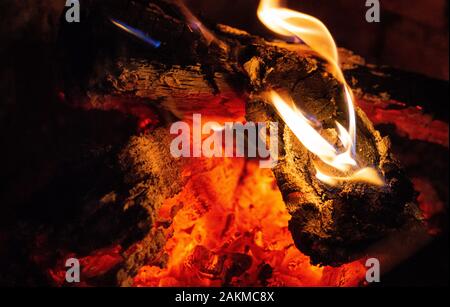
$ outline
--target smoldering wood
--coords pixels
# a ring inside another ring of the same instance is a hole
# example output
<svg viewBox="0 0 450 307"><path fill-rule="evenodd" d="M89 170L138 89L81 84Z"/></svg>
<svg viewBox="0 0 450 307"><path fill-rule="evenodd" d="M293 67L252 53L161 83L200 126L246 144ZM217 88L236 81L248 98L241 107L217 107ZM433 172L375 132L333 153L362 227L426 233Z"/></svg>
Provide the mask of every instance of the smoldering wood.
<svg viewBox="0 0 450 307"><path fill-rule="evenodd" d="M263 39L224 25L219 25L213 29L218 41L209 41L196 29L189 27L189 23L178 10L176 1L162 1L143 1L115 1L105 7L95 7L92 22L94 36L100 36L110 47L129 41L128 48L117 49L103 57L94 72L85 70L82 79L87 81L80 86L87 92L86 102L98 106L112 98L130 98L144 99L148 104L165 110L175 117L182 118L183 114L199 112L209 108L203 104L196 105L198 96L213 98L222 93L239 92L247 94L246 119L254 121L278 121L280 146L279 151L279 163L273 170L288 210L292 216L289 227L297 247L311 258L313 264L338 265L357 258L368 245L396 230L408 220L415 219L414 194L411 183L390 151L389 140L379 134L361 109L356 108L357 123L358 159L366 164L376 167L386 180L386 186L376 187L361 183L346 183L336 189L326 186L315 178L315 171L312 162L316 159L300 143L275 112L262 93L269 89L282 89L288 92L295 101L301 102L301 108L321 122L324 131L333 133L336 119L345 126L347 122L345 105L340 84L328 73L323 62L310 50L304 46L268 42ZM111 25L108 18L116 18L145 31L152 37L162 41L161 48L155 49L140 42ZM143 191L157 190L169 181L163 177L172 178L171 170L153 175L161 180L143 186ZM355 65L352 53L343 58L351 68ZM71 99L77 98L77 92L68 86L67 91ZM138 178L140 173L130 168L127 174ZM84 41L84 32L79 38ZM135 266L143 265L141 260Z"/></svg>
<svg viewBox="0 0 450 307"><path fill-rule="evenodd" d="M362 110L356 107L357 129L357 155L359 160L376 167L384 176L386 185L380 188L360 183L344 183L335 189L320 182L315 176L314 164L315 158L300 144L298 140L256 90L252 95L247 107L247 116L253 120L277 120L281 126L279 138L282 142L279 154L279 162L274 171L279 187L292 218L289 223L289 227L298 248L310 257L313 264L338 265L356 258L368 245L404 224L409 219L414 219L413 190L412 185L390 152L388 139L381 137ZM294 99L301 102L301 108L321 122L324 130L333 129L335 121L345 122L344 103L340 88L333 77L328 74L321 64L301 56L294 60L296 55L281 49L261 48L251 67L264 66L257 70L268 72L261 75L248 71L253 83L260 84L262 88L286 88ZM277 52L278 63L266 68L267 58L272 59Z"/></svg>

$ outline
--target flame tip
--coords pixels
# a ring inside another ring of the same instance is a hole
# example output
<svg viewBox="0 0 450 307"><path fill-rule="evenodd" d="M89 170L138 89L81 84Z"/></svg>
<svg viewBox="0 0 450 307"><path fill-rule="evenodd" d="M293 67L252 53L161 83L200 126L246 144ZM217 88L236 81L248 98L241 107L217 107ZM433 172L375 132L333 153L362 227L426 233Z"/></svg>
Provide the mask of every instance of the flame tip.
<svg viewBox="0 0 450 307"><path fill-rule="evenodd" d="M336 183L343 181L351 181L356 180L365 181L381 186L381 180L379 175L373 168L366 168L354 170L358 165L355 159L356 155L356 121L353 95L351 89L347 83L339 66L339 61L337 47L329 31L323 23L315 17L283 7L280 0L261 0L258 9L257 14L262 23L271 30L280 35L295 37L300 39L327 61L331 68L331 72L338 81L342 83L347 104L349 125L348 130L336 121L338 136L343 148L342 154L319 133L305 114L292 101L287 101L273 89L269 91L270 100L280 116L304 146L329 166L341 172L347 173L353 170L353 175L344 177L335 177L324 174L317 169L317 177L322 181Z"/></svg>

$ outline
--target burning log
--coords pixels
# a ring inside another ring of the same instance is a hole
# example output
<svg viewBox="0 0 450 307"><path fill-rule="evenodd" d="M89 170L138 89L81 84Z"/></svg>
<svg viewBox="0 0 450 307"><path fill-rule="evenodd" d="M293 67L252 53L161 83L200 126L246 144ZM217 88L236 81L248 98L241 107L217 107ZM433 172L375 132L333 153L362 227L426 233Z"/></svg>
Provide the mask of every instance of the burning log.
<svg viewBox="0 0 450 307"><path fill-rule="evenodd" d="M148 135L143 135L135 137L131 137L129 142L119 155L119 162L125 175L124 181L128 186L132 187L126 199L119 202L123 204L123 210L128 211L134 207L143 208L146 212L146 218L134 222L143 227L149 227L143 232L144 238L125 243L125 247L132 245L124 254L124 262L117 274L118 283L124 285L131 284L132 277L136 274L138 269L148 263L159 261L167 236L164 232L164 227L157 227L161 220L159 213L160 208L165 200L180 192L185 180L181 175L182 161L172 158L169 151L171 138L166 129L156 129Z"/></svg>
<svg viewBox="0 0 450 307"><path fill-rule="evenodd" d="M378 133L362 110L355 106L356 137L358 141L355 148L357 162L371 167L385 181L378 185L362 180L348 180L332 186L316 177L315 166L322 162L304 146L277 112L267 95L268 90L281 89L288 93L294 101L301 102L303 112L312 115L323 136L338 148L343 147L335 123L351 124L345 113L348 107L340 79L334 75L324 61L311 49L302 45L268 42L263 39L221 24L212 32L202 25L177 2L158 0L147 5L147 1L114 1L106 8L93 6L91 24L92 35L98 36L110 47L127 38L145 41L137 48L133 46L124 51L114 48L102 61L106 63L100 73L84 72L88 81L82 86L88 93L87 104L92 108L107 109L109 101L120 101L128 109L137 101L167 115L163 121L169 121L198 111L209 114L212 118L242 120L244 115L243 106L235 102L236 97L247 96L245 119L257 122L277 121L280 125L279 134L279 163L273 170L288 210L292 217L289 227L297 247L311 258L312 264L337 265L356 259L368 245L397 229L410 220L414 220L413 187L390 152L389 141ZM141 189L146 195L170 183L174 176L175 168L149 176L157 179ZM128 172L137 189L142 170L131 167ZM68 98L73 100L80 98L73 95L71 77L66 75ZM145 155L137 165L146 165L153 155ZM82 45L87 33L82 33L77 43ZM340 177L342 173L334 172L335 177ZM128 153L136 149L129 148Z"/></svg>
<svg viewBox="0 0 450 307"><path fill-rule="evenodd" d="M312 263L330 265L339 265L361 256L365 248L376 240L399 228L410 219L414 219L413 190L412 185L391 153L389 147L389 140L380 136L362 110L356 108L359 145L356 149L360 159L380 170L386 183L381 187L359 182L346 182L334 188L323 183L315 176L314 164L317 158L304 147L290 129L282 122L274 110L256 92L247 106L247 118L257 121L278 121L281 125L279 138L282 142L279 154L279 162L274 171L280 189L292 218L289 223L289 228L299 249L311 257ZM285 63L286 56L280 56L282 62L271 69L269 73L254 81L266 86L275 84L280 87L289 88L296 99L308 102L308 114L315 114L322 123L325 131L331 128L337 119L342 120L338 104L343 102L334 79L318 67L310 74L306 73L303 62ZM296 77L299 71L305 71L306 76L300 77L300 83ZM266 48L258 58L262 59L268 56Z"/></svg>

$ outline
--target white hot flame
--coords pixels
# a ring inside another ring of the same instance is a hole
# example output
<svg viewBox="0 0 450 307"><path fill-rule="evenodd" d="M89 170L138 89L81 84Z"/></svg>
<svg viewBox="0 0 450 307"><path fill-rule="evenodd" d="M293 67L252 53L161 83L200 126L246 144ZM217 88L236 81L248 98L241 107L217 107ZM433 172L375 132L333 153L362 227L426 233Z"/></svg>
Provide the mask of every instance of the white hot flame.
<svg viewBox="0 0 450 307"><path fill-rule="evenodd" d="M340 68L337 47L329 31L321 21L309 15L282 7L279 0L261 0L258 10L258 16L262 23L271 30L281 35L299 38L327 62L330 67L330 71L343 86L347 106L349 126L347 130L340 123L336 122L339 139L344 149L339 153L336 148L323 138L320 134L311 124L302 111L297 108L294 103L287 103L275 90L269 93L271 102L282 118L296 136L307 149L328 165L342 172L351 173L351 175L339 176L327 175L316 167L318 179L333 186L345 181L353 181L364 182L376 185L384 185L383 181L377 171L371 168L360 169L355 159L356 153L356 122L353 93L348 85Z"/></svg>

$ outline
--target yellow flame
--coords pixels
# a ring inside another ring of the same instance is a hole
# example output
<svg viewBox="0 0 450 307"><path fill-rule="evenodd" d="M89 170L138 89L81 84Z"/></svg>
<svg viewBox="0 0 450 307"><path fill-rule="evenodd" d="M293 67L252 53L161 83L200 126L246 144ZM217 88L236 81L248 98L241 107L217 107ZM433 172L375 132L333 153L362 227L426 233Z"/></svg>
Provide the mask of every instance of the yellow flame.
<svg viewBox="0 0 450 307"><path fill-rule="evenodd" d="M337 47L332 36L324 24L319 20L311 16L296 11L281 7L281 0L261 0L258 10L258 16L262 23L277 34L299 38L312 49L316 51L330 66L330 71L343 86L348 112L349 125L348 130L336 121L339 139L344 149L341 153L319 134L302 112L292 103L288 103L274 91L269 92L270 98L275 108L288 126L305 147L328 165L342 172L348 172L352 171L352 175L348 176L338 177L324 174L316 167L318 179L330 185L336 185L344 181L353 181L364 182L376 185L383 185L383 181L376 170L369 168L359 169L354 157L356 152L356 122L353 93L347 83L340 68Z"/></svg>
<svg viewBox="0 0 450 307"><path fill-rule="evenodd" d="M326 175L324 174L316 167L317 172L316 177L320 180L330 185L335 186L345 181L358 182L363 182L374 185L380 186L384 185L384 182L375 169L367 167L360 169L355 172L350 176L343 177Z"/></svg>

